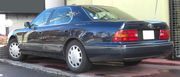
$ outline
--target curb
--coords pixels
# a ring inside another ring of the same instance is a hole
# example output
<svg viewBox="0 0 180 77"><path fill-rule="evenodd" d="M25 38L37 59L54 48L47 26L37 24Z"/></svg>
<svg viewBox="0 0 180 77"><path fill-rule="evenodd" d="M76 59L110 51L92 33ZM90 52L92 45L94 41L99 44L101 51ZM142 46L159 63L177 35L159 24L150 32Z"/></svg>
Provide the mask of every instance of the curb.
<svg viewBox="0 0 180 77"><path fill-rule="evenodd" d="M38 65L31 64L19 62L20 61L14 61L6 59L0 59L0 62L5 63L16 66L22 67L33 70L45 72L58 75L62 76L73 77L86 77L83 75L78 75L74 73L66 72L64 71L51 68L49 68Z"/></svg>
<svg viewBox="0 0 180 77"><path fill-rule="evenodd" d="M180 61L176 61L165 59L146 59L142 61L142 63L147 64L155 64L164 65L168 65L175 66L173 65L177 66L180 66Z"/></svg>

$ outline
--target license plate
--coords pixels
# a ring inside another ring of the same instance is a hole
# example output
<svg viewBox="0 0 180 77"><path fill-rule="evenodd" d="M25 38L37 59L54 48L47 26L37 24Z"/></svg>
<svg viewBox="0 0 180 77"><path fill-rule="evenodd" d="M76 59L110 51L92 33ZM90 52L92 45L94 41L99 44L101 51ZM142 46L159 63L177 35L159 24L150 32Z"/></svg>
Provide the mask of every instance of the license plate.
<svg viewBox="0 0 180 77"><path fill-rule="evenodd" d="M154 30L143 30L143 39L146 40L151 40L155 39L154 34Z"/></svg>

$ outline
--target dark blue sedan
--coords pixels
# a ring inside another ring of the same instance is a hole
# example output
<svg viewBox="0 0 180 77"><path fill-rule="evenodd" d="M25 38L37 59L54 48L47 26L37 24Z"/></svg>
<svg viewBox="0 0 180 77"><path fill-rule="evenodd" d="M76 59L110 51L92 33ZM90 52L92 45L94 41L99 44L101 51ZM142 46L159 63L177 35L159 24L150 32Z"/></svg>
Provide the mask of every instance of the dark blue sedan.
<svg viewBox="0 0 180 77"><path fill-rule="evenodd" d="M33 55L63 59L65 60L70 70L74 72L84 72L90 69L93 63L98 62L115 62L119 61L124 62L125 65L135 65L139 63L142 59L162 56L171 53L172 43L169 39L170 35L169 34L169 29L166 23L162 22L152 21L138 21L132 17L125 13L113 7L103 6L91 6L86 5L82 6L66 6L48 9L39 14L31 23L27 22L24 24L25 28L21 29L15 30L9 34L8 38L8 42L9 54L10 58L14 60L23 60L29 55Z"/></svg>

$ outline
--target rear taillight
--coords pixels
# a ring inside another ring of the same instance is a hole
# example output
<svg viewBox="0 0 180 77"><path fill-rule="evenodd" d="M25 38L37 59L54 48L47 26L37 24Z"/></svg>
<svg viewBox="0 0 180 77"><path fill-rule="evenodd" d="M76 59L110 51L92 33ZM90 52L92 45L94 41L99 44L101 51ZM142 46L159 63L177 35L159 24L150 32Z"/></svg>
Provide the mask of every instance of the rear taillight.
<svg viewBox="0 0 180 77"><path fill-rule="evenodd" d="M169 30L160 30L159 35L159 39L161 40L165 40L169 39L170 36L168 35L170 35Z"/></svg>
<svg viewBox="0 0 180 77"><path fill-rule="evenodd" d="M138 31L136 30L120 30L116 32L113 39L111 40L116 42L125 41L137 41L138 39Z"/></svg>

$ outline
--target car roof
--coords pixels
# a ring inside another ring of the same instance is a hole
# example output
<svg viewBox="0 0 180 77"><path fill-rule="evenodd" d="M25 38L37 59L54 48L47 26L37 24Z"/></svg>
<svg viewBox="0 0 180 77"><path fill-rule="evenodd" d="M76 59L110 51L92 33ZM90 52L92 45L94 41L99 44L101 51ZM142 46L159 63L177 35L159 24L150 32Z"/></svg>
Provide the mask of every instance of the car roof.
<svg viewBox="0 0 180 77"><path fill-rule="evenodd" d="M113 6L109 6L99 5L68 5L64 6L60 6L52 8L49 9L54 9L64 7L77 7L90 6L94 6L98 7L96 6L103 7L111 7ZM48 9L47 8L47 10L48 10Z"/></svg>

